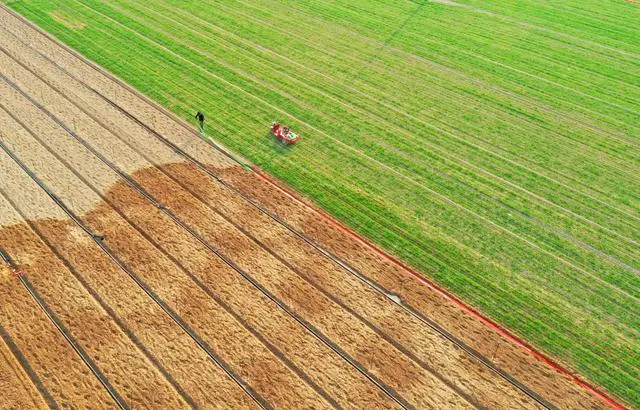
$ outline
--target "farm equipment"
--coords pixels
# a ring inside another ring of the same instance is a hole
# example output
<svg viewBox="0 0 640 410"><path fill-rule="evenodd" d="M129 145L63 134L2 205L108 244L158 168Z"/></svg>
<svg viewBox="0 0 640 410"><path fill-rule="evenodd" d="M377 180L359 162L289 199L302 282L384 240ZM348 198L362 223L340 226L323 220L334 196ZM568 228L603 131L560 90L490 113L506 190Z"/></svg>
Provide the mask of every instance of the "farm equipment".
<svg viewBox="0 0 640 410"><path fill-rule="evenodd" d="M294 144L301 138L296 134L291 131L288 126L283 126L277 122L273 122L271 128L271 133L277 138L284 144Z"/></svg>

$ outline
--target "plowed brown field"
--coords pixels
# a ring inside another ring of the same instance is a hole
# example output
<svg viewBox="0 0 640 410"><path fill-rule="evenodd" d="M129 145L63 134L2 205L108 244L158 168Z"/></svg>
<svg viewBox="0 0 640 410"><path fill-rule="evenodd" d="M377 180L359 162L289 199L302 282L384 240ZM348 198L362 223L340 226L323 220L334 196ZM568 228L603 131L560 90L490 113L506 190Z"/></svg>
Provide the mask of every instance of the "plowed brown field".
<svg viewBox="0 0 640 410"><path fill-rule="evenodd" d="M185 124L0 7L0 246L19 268L9 262L0 266L0 388L3 393L1 408L79 407L84 408L148 407L153 408L504 408L601 408L603 404L564 376L371 249L199 138Z"/></svg>

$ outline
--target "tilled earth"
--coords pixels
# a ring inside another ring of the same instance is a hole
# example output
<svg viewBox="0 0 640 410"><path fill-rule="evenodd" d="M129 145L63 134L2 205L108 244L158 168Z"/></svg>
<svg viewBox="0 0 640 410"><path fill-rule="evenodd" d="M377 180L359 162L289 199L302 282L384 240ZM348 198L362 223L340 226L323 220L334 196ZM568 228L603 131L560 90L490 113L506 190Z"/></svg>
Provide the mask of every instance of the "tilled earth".
<svg viewBox="0 0 640 410"><path fill-rule="evenodd" d="M542 405L506 379L514 380L549 404L563 408L600 408L602 404L566 378L373 250L329 223L327 219L223 155L175 118L56 43L0 7L0 247L20 268L0 265L0 388L3 392L2 408L78 407L83 408L147 407L158 408L207 407L234 408L537 408ZM435 330L424 318L432 320L500 370L496 372Z"/></svg>

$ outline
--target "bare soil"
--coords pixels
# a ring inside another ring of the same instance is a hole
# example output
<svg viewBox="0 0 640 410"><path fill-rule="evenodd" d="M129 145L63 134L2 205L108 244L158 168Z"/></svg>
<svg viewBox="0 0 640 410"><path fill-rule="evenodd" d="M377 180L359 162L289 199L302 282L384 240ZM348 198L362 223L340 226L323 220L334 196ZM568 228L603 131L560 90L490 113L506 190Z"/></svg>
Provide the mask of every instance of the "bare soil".
<svg viewBox="0 0 640 410"><path fill-rule="evenodd" d="M107 393L72 348L49 320L43 311L9 269L4 267L1 272L0 296L2 301L0 305L0 323L19 351L40 378L45 388L58 405L88 409L93 408L116 408ZM10 248L5 236L9 229L3 228L0 232L0 240L7 251L16 250ZM30 400L38 400L39 395L34 387L28 390ZM0 200L1 212L10 212L6 200ZM5 389L9 391L20 389L20 383L13 383ZM24 230L24 226L17 228ZM7 382L13 381L7 378Z"/></svg>
<svg viewBox="0 0 640 410"><path fill-rule="evenodd" d="M4 407L17 409L24 408L43 409L48 408L44 397L39 393L35 384L41 382L30 380L29 375L21 362L22 358L20 353L3 328L0 331L0 389L3 393ZM4 278L12 275L8 267L2 266L0 269L0 277Z"/></svg>

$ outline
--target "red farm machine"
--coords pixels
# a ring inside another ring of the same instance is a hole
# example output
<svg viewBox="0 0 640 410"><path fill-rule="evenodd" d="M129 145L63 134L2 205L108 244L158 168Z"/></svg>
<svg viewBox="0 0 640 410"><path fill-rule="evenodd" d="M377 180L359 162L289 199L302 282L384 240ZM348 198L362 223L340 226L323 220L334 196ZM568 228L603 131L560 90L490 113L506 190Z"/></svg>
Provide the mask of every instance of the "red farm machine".
<svg viewBox="0 0 640 410"><path fill-rule="evenodd" d="M288 145L296 143L301 138L296 134L291 131L288 126L284 126L277 122L273 122L271 126L271 133L283 143Z"/></svg>

